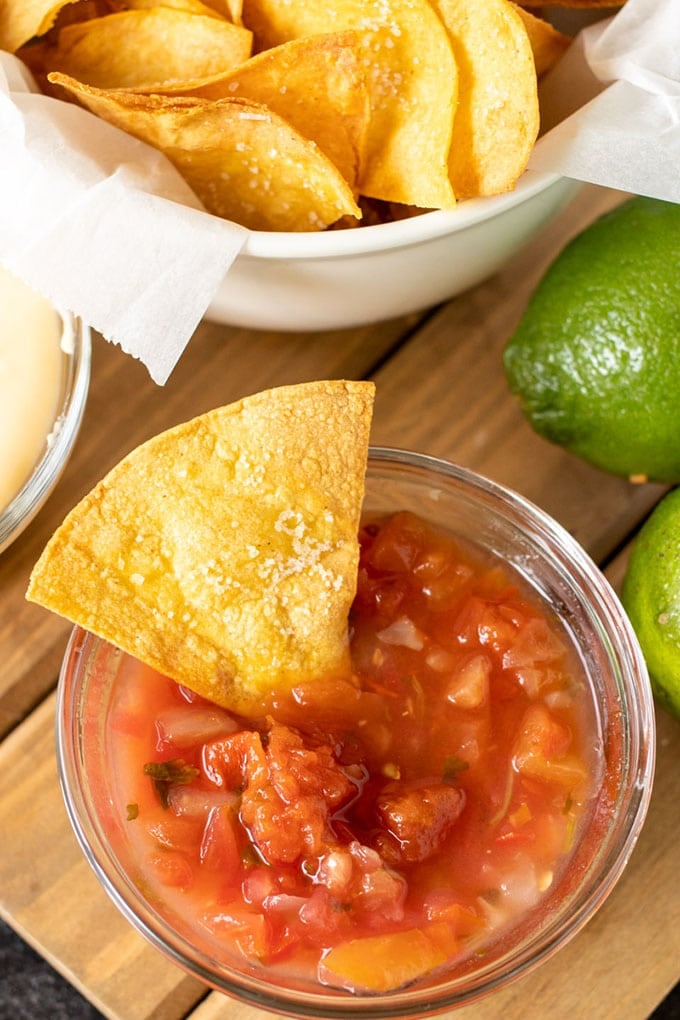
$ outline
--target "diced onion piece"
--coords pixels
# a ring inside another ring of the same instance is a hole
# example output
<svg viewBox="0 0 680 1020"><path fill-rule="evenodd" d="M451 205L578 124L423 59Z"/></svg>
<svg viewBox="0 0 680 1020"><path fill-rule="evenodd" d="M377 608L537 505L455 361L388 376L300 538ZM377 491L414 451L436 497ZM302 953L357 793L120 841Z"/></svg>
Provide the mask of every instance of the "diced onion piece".
<svg viewBox="0 0 680 1020"><path fill-rule="evenodd" d="M426 659L426 663L430 669L438 673L449 673L455 670L460 658L452 652L440 646L436 645L429 650Z"/></svg>
<svg viewBox="0 0 680 1020"><path fill-rule="evenodd" d="M218 736L235 732L239 728L235 719L227 712L216 706L207 705L203 707L195 706L188 712L185 706L168 709L160 714L156 721L157 730L160 738L173 744L179 748L187 747L213 739Z"/></svg>
<svg viewBox="0 0 680 1020"><path fill-rule="evenodd" d="M197 789L190 786L170 786L168 792L168 806L175 815L193 818L207 816L212 809L218 807L235 805L238 799L237 795L229 791L217 791Z"/></svg>
<svg viewBox="0 0 680 1020"><path fill-rule="evenodd" d="M333 896L340 900L348 890L352 879L353 871L353 866L351 854L344 850L334 850L322 857L316 879L318 883L326 886Z"/></svg>
<svg viewBox="0 0 680 1020"><path fill-rule="evenodd" d="M425 645L425 636L420 632L411 619L405 616L401 616L386 628L377 633L377 638L386 644L407 647L413 650L421 650Z"/></svg>
<svg viewBox="0 0 680 1020"><path fill-rule="evenodd" d="M266 911L279 914L297 915L302 908L308 901L306 897L281 893L266 897L263 902L263 906Z"/></svg>
<svg viewBox="0 0 680 1020"><path fill-rule="evenodd" d="M464 709L478 708L487 702L489 695L489 684L492 666L491 660L485 655L480 654L474 656L466 661L450 679L447 690L447 699L452 703Z"/></svg>

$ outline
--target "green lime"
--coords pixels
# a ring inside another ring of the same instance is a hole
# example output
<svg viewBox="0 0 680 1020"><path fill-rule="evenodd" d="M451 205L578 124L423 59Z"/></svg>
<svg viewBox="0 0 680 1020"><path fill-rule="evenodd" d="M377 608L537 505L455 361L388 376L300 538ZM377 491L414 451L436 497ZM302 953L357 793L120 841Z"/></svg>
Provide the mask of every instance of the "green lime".
<svg viewBox="0 0 680 1020"><path fill-rule="evenodd" d="M680 721L680 489L676 488L663 498L642 527L633 546L621 592L622 601L638 638L649 672L655 697Z"/></svg>
<svg viewBox="0 0 680 1020"><path fill-rule="evenodd" d="M542 436L607 471L629 477L680 482L680 205L638 197L627 201L586 228L563 249L540 282L504 352L504 366L511 390L518 396L530 424Z"/></svg>

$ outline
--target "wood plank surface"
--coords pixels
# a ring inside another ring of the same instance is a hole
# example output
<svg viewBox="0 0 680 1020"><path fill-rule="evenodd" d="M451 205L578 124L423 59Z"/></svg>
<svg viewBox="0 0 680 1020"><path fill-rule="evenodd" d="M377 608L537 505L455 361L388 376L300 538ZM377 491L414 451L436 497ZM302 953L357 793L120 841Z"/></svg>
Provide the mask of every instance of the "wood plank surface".
<svg viewBox="0 0 680 1020"><path fill-rule="evenodd" d="M664 490L658 486L637 486L595 470L538 438L528 427L506 385L501 362L501 351L544 268L571 235L623 196L586 187L572 207L492 279L431 314L341 333L295 336L254 333L203 323L166 388L153 387L141 366L97 339L91 396L77 448L58 488L37 520L0 559L0 733L0 914L112 1020L264 1020L273 1014L209 993L136 935L99 886L72 836L59 790L53 744L54 688L69 626L23 600L28 573L46 539L67 510L130 448L169 425L266 386L323 377L375 377L378 390L372 442L421 450L462 463L522 492L557 518L619 582L626 556L619 553ZM622 880L597 916L566 948L533 973L492 998L454 1013L461 1020L497 1017L644 1020L680 976L680 886L675 879L680 821L680 727L661 711L656 781L646 827Z"/></svg>

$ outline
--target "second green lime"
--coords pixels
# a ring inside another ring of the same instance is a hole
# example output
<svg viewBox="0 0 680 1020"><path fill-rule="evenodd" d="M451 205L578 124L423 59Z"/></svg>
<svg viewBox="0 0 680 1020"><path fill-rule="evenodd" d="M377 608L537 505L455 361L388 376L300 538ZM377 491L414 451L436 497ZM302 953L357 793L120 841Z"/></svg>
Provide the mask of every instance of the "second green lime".
<svg viewBox="0 0 680 1020"><path fill-rule="evenodd" d="M640 479L680 482L680 205L638 197L626 201L588 227L565 247L541 280L504 352L504 366L511 390L518 396L530 424L539 434L608 472Z"/></svg>
<svg viewBox="0 0 680 1020"><path fill-rule="evenodd" d="M680 488L675 488L661 500L641 529L633 545L622 588L622 601L635 630L647 664L655 696L668 711L680 721Z"/></svg>

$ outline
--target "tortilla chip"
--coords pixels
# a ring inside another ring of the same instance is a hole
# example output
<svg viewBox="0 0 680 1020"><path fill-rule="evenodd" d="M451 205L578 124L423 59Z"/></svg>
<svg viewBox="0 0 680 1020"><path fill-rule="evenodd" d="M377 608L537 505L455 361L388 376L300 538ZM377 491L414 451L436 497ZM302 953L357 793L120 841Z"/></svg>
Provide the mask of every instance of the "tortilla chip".
<svg viewBox="0 0 680 1020"><path fill-rule="evenodd" d="M513 3L513 7L521 18L528 35L534 58L536 73L538 78L550 70L566 51L572 41L571 37L559 31L548 22L520 6Z"/></svg>
<svg viewBox="0 0 680 1020"><path fill-rule="evenodd" d="M365 149L370 112L369 98L361 57L360 37L354 31L304 37L272 48L253 57L232 70L199 81L178 83L154 89L157 94L191 96L204 99L239 97L264 105L286 121L303 136L313 141L340 171L352 188L356 189Z"/></svg>
<svg viewBox="0 0 680 1020"><path fill-rule="evenodd" d="M589 8L600 8L607 7L616 8L621 7L625 4L626 0L522 0L522 5L526 7L534 8L538 7L543 8L557 7L586 9Z"/></svg>
<svg viewBox="0 0 680 1020"><path fill-rule="evenodd" d="M459 101L454 120L449 169L454 191L458 199L496 194L511 190L526 166L539 130L539 112L536 69L527 33L519 16L507 0L433 0L433 5L448 30L459 70Z"/></svg>
<svg viewBox="0 0 680 1020"><path fill-rule="evenodd" d="M219 20L232 21L225 10L220 12L198 0L111 0L110 5L113 11L136 10L146 10L157 7L161 7L179 10L184 12L207 17L213 17Z"/></svg>
<svg viewBox="0 0 680 1020"><path fill-rule="evenodd" d="M457 83L457 72L447 33L427 0L330 0L322 4L301 0L245 0L243 10L244 23L253 31L257 51L304 36L333 31L355 30L361 34L363 60L371 103L371 121L367 138L366 166L359 184L362 195L424 208L448 208L456 205L447 167Z"/></svg>
<svg viewBox="0 0 680 1020"><path fill-rule="evenodd" d="M73 509L47 545L32 573L26 597L69 619L214 702L242 712L269 692L349 668L348 613L355 593L359 553L358 536L374 390L372 383L338 381L303 384L270 390L200 416L159 435L131 452Z"/></svg>
<svg viewBox="0 0 680 1020"><path fill-rule="evenodd" d="M212 101L183 97L148 95L95 89L60 74L49 74L49 82L67 90L95 114L163 152L176 167L209 212L255 230L294 231L319 231L345 215L361 215L351 189L344 177L314 143L298 134L288 123L263 106L238 98Z"/></svg>
<svg viewBox="0 0 680 1020"><path fill-rule="evenodd" d="M205 0L205 3L227 19L235 24L243 24L242 20L243 0Z"/></svg>
<svg viewBox="0 0 680 1020"><path fill-rule="evenodd" d="M54 22L60 10L67 5L75 2L75 0L16 0L16 2L0 2L0 49L13 53L31 39L47 32Z"/></svg>
<svg viewBox="0 0 680 1020"><path fill-rule="evenodd" d="M247 60L251 53L252 37L250 31L212 15L205 17L182 10L158 6L151 9L123 11L64 27L59 34L58 42L45 59L50 69L97 88L108 89L127 87L138 87L212 75Z"/></svg>

